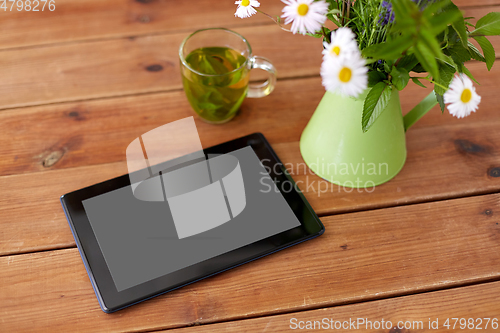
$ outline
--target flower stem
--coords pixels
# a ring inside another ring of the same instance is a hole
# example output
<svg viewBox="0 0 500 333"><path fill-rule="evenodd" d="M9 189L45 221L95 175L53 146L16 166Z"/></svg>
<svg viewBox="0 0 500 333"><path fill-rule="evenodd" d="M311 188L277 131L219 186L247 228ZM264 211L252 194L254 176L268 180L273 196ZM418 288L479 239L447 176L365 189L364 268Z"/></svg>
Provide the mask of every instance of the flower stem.
<svg viewBox="0 0 500 333"><path fill-rule="evenodd" d="M326 42L328 43L332 42L331 41L329 34L326 31L326 30L325 26L322 26L321 33L322 31L322 35L323 35Z"/></svg>
<svg viewBox="0 0 500 333"><path fill-rule="evenodd" d="M427 77L410 77L410 79L415 79L413 78L419 79L423 79L428 81L433 84L434 84L439 87L440 87L446 91L448 90L448 87L446 87L438 83Z"/></svg>
<svg viewBox="0 0 500 333"><path fill-rule="evenodd" d="M291 30L284 28L281 24L281 22L270 15L262 11L257 8L254 9L258 10L256 11L266 16L276 23L281 29L287 32L291 32Z"/></svg>
<svg viewBox="0 0 500 333"><path fill-rule="evenodd" d="M438 104L434 90L423 100L414 108L403 117L405 132L436 105Z"/></svg>

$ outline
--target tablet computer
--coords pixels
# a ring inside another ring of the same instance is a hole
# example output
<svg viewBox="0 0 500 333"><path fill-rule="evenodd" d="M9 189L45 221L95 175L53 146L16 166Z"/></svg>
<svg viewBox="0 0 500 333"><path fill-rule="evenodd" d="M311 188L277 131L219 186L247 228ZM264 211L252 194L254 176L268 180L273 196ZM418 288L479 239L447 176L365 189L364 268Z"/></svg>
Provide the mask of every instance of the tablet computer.
<svg viewBox="0 0 500 333"><path fill-rule="evenodd" d="M320 235L325 231L323 225L262 134L257 133L202 150L209 160L210 185L169 194L170 185L182 178L175 173L196 165L185 165L172 171L159 182L164 190L159 200L139 200L129 174L63 195L61 201L78 248L102 310L109 313L173 290ZM195 172L193 179L201 173Z"/></svg>

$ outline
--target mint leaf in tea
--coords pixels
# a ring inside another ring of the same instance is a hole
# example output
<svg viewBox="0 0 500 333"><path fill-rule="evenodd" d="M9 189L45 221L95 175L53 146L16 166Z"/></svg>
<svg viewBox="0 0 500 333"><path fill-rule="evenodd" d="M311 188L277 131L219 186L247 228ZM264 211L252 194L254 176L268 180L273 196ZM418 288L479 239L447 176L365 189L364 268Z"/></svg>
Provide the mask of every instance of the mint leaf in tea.
<svg viewBox="0 0 500 333"><path fill-rule="evenodd" d="M233 49L225 47L208 47L197 49L191 52L185 59L191 69L182 66L182 75L184 88L188 99L191 105L198 115L209 122L218 123L224 122L232 118L238 110L247 93L248 88L249 72L248 66L243 66L248 59Z"/></svg>

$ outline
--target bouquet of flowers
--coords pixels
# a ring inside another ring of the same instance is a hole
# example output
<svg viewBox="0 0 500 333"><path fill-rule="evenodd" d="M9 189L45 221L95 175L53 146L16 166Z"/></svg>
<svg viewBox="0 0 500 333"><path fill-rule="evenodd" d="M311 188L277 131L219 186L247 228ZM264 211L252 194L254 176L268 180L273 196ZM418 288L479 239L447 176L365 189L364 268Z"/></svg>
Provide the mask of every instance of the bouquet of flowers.
<svg viewBox="0 0 500 333"><path fill-rule="evenodd" d="M365 100L361 127L366 132L388 105L393 89L402 90L411 82L425 88L426 82L434 87L433 96L444 112L446 105L452 115L462 118L477 110L481 97L477 94L472 81L477 82L464 63L473 60L485 62L489 71L492 67L496 57L492 44L485 36L500 35L500 12L491 12L472 25L471 17L466 17L451 0L281 0L285 5L282 15L275 18L261 11L258 0L236 0L238 6L235 15L241 18L247 18L259 12L270 17L284 30L307 35L323 39L324 46L321 73L323 85L329 91L356 98L369 88L369 92ZM328 19L337 27L331 31L325 24ZM291 26L289 30L282 27L282 20ZM418 120L423 114L414 116Z"/></svg>

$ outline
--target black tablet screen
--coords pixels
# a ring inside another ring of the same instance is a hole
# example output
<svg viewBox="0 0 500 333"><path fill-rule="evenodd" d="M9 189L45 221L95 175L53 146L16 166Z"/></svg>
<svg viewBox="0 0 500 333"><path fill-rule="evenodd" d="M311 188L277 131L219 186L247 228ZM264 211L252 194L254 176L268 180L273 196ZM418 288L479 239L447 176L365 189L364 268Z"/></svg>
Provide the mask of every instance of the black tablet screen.
<svg viewBox="0 0 500 333"><path fill-rule="evenodd" d="M235 183L242 185L234 187L223 178L224 174L217 177L217 157L213 158L214 163L209 164L209 185L200 190L187 191L184 195L175 196L167 200L168 192L164 201L138 200L130 185L83 201L83 205L118 292L121 291L274 235L301 225L299 221L281 194L251 147L246 147L227 154L236 157L242 181ZM203 226L204 217L217 206L224 207L219 210L220 216L215 219L216 226ZM185 218L197 224L185 231L178 220ZM169 189L168 181L175 182L176 177L162 178L162 185L167 193ZM244 188L244 197L238 199L238 191Z"/></svg>

